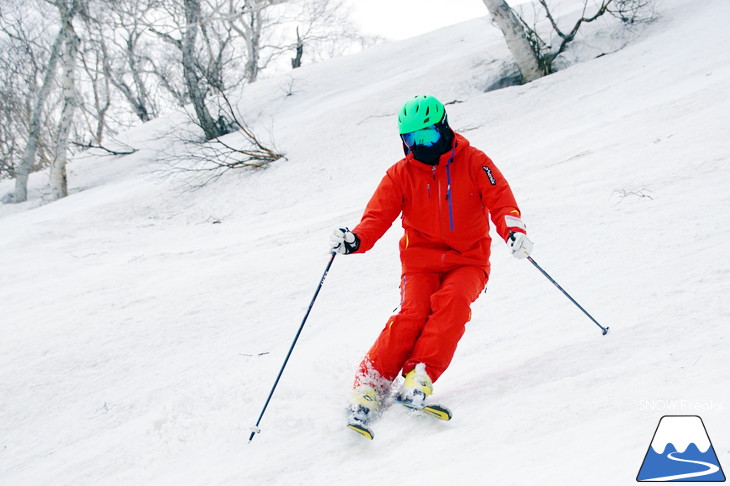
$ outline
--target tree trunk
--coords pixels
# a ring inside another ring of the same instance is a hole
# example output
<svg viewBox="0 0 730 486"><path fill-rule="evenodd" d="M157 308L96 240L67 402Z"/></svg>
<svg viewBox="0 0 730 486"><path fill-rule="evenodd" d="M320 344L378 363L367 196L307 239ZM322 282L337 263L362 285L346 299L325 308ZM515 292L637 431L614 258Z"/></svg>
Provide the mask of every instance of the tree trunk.
<svg viewBox="0 0 730 486"><path fill-rule="evenodd" d="M298 26L296 30L297 36L296 53L294 58L291 59L292 70L301 67L304 48L304 43L300 36Z"/></svg>
<svg viewBox="0 0 730 486"><path fill-rule="evenodd" d="M27 199L27 188L29 176L35 160L41 125L41 117L44 105L48 96L55 74L59 56L59 50L64 38L64 32L61 28L52 46L48 63L41 88L37 95L30 120L28 138L24 151L23 156L16 170L15 193L15 202L25 202Z"/></svg>
<svg viewBox="0 0 730 486"><path fill-rule="evenodd" d="M196 72L196 58L195 47L201 14L200 0L185 0L186 25L182 45L183 71L186 87L196 113L199 125L203 131L207 140L219 137L225 134L221 127L215 121L209 112L205 104L206 95L202 92L200 80Z"/></svg>
<svg viewBox="0 0 730 486"><path fill-rule="evenodd" d="M75 110L77 103L75 89L75 66L80 40L73 27L72 18L66 11L63 15L64 49L63 58L64 70L62 87L63 93L63 104L57 138L55 157L50 169L50 182L51 196L53 200L68 196L66 170L69 136Z"/></svg>
<svg viewBox="0 0 730 486"><path fill-rule="evenodd" d="M143 122L150 121L154 116L147 107L149 98L148 92L140 74L135 53L136 41L140 35L136 33L127 33L128 36L125 42L125 49L124 53L129 71L132 77L133 85L136 90L136 94L124 79L124 73L120 70L113 70L111 63L111 58L103 34L100 37L99 45L103 62L104 75L129 103L138 118Z"/></svg>
<svg viewBox="0 0 730 486"><path fill-rule="evenodd" d="M127 48L126 52L128 63L137 92L137 98L131 97L130 102L134 100L133 106L137 115L141 121L146 122L150 120L154 115L150 116L150 111L147 106L148 105L149 95L145 83L140 75L140 71L138 68L134 51L135 47L134 40L130 37L127 41Z"/></svg>
<svg viewBox="0 0 730 486"><path fill-rule="evenodd" d="M489 11L491 16L502 32L507 43L508 48L514 59L523 78L523 82L527 83L544 76L539 64L537 55L530 44L523 28L516 16L505 0L482 0Z"/></svg>
<svg viewBox="0 0 730 486"><path fill-rule="evenodd" d="M229 0L229 11L232 16L230 27L242 37L246 47L246 63L244 69L246 81L252 83L256 81L260 70L261 44L262 31L266 17L266 9L280 4L284 4L292 0L244 0L242 9L239 7L237 2ZM241 14L233 16L234 12L238 12ZM237 20L240 18L240 26Z"/></svg>
<svg viewBox="0 0 730 486"><path fill-rule="evenodd" d="M247 61L245 67L246 78L249 83L254 83L257 79L259 70L260 54L261 22L261 7L258 6L256 1L251 1L247 0L244 5L244 9L247 13L249 22L246 28L248 35L244 37L247 50Z"/></svg>

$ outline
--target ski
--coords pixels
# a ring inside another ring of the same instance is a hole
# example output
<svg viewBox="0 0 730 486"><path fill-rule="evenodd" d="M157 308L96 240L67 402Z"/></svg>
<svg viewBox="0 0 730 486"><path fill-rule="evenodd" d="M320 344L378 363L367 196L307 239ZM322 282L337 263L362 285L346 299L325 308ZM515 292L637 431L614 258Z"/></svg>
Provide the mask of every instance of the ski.
<svg viewBox="0 0 730 486"><path fill-rule="evenodd" d="M412 402L407 401L403 401L396 399L396 402L412 410L423 413L444 421L449 421L452 417L451 411L447 408L438 404L427 404L423 406L414 405ZM351 418L347 425L348 428L356 432L370 440L374 440L374 434L372 429L363 421Z"/></svg>
<svg viewBox="0 0 730 486"><path fill-rule="evenodd" d="M451 420L452 414L449 409L438 404L427 404L421 407L413 404L409 402L397 400L397 402L404 406L413 410L420 411L425 413L438 419L446 421Z"/></svg>
<svg viewBox="0 0 730 486"><path fill-rule="evenodd" d="M347 427L352 430L371 440L375 437L371 429L366 426L362 423L355 421L351 421L353 422L348 423Z"/></svg>
<svg viewBox="0 0 730 486"><path fill-rule="evenodd" d="M421 410L424 412L432 416L445 421L451 420L452 416L451 411L447 408L437 404L430 404L432 405L427 405Z"/></svg>

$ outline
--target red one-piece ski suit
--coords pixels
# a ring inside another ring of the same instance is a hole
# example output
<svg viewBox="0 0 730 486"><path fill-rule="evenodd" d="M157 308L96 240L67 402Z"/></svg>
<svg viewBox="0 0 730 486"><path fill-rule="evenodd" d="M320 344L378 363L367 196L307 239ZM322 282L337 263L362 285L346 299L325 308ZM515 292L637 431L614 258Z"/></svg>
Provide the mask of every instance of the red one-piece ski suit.
<svg viewBox="0 0 730 486"><path fill-rule="evenodd" d="M404 232L399 244L402 267L400 312L390 319L362 362L355 383L386 381L390 383L401 371L404 376L419 363L425 363L428 376L435 382L449 365L471 315L470 306L484 288L489 277L490 257L489 215L501 238L506 240L511 231L525 232L518 207L508 183L488 156L474 147L461 135L455 134L452 149L441 156L437 165L432 166L416 161L411 153L388 169L366 208L360 223L352 230L361 240L357 253L368 252L401 213Z"/></svg>

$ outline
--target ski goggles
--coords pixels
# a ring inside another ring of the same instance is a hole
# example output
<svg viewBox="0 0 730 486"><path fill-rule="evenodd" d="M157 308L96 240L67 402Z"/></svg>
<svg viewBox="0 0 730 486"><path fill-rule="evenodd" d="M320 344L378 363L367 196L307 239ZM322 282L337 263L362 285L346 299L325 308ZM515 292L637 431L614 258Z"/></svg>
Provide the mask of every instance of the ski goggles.
<svg viewBox="0 0 730 486"><path fill-rule="evenodd" d="M415 131L400 135L403 141L410 149L415 145L420 145L429 147L438 142L441 137L441 134L434 124L430 126L416 131Z"/></svg>

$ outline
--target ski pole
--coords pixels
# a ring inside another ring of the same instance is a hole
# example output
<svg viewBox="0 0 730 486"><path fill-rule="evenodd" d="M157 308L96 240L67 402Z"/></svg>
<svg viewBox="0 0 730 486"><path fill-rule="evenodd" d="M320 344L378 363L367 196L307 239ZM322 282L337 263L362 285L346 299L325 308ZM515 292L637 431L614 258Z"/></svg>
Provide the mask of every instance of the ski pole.
<svg viewBox="0 0 730 486"><path fill-rule="evenodd" d="M605 327L600 324L572 297L544 270L542 269L532 257L528 256L527 259L551 282L574 304L589 318L602 330L602 334L605 335L609 332L609 327Z"/></svg>
<svg viewBox="0 0 730 486"><path fill-rule="evenodd" d="M275 390L277 386L298 339L307 320L316 299L320 291L335 258L336 252L332 250L331 255L322 277L320 280L313 297L288 352L281 368L256 423L251 429L251 434L249 438L249 443L251 442L255 435L260 432L259 426Z"/></svg>

